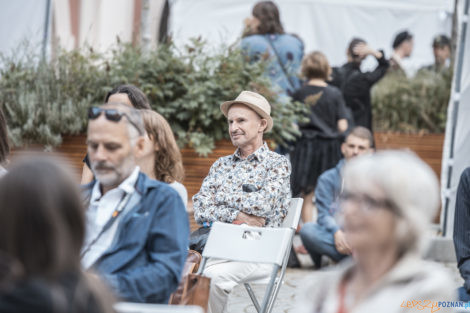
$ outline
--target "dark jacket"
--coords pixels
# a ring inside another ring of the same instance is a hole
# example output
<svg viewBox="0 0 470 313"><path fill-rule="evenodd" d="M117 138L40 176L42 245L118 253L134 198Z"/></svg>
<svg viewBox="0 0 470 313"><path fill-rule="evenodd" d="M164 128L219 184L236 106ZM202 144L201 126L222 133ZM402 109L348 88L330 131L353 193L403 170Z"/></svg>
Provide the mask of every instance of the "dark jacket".
<svg viewBox="0 0 470 313"><path fill-rule="evenodd" d="M28 278L10 282L3 282L0 292L0 312L5 313L14 313L18 312L25 313L83 313L81 312L93 313L112 312L112 302L107 303L107 293L99 294L95 294L83 279L78 274L68 273L63 275L58 279L53 282L37 277Z"/></svg>
<svg viewBox="0 0 470 313"><path fill-rule="evenodd" d="M332 79L331 84L337 86L342 92L346 105L352 112L355 127L356 126L364 126L372 131L371 94L370 96L370 91L374 84L378 82L387 72L390 63L385 58L384 54L382 51L382 57L377 59L378 63L377 67L372 71L362 72L360 68L360 64L353 62L346 63L342 67L333 69Z"/></svg>
<svg viewBox="0 0 470 313"><path fill-rule="evenodd" d="M166 184L150 179L144 173L139 173L135 192L124 210L129 206L130 210L120 221L113 244L96 262L93 267L106 281L119 298L132 302L167 303L170 295L177 288L188 250L189 226L187 214L181 199L175 190ZM94 183L83 186L84 196L89 199Z"/></svg>
<svg viewBox="0 0 470 313"><path fill-rule="evenodd" d="M454 245L457 258L458 266L461 275L465 282L464 286L468 293L470 290L470 168L466 168L462 173L458 187L456 198L454 228L453 238L454 240Z"/></svg>

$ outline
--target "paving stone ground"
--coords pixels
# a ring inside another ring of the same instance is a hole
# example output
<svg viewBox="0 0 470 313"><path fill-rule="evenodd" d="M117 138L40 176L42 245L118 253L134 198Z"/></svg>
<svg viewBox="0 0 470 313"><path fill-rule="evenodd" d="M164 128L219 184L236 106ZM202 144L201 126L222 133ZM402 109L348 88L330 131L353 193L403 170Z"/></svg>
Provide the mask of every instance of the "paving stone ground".
<svg viewBox="0 0 470 313"><path fill-rule="evenodd" d="M293 313L295 306L297 293L304 284L306 279L311 279L309 274L313 273L314 270L312 262L308 255L300 255L299 257L302 267L297 269L287 269L285 277L285 282L280 290L272 313ZM233 291L229 298L225 313L257 313L243 285L238 285ZM455 282L455 286L456 288L462 285L463 281L460 276L455 262L450 262L446 263L442 263L451 273ZM253 288L259 300L262 296L264 291L265 285L254 285ZM296 237L294 243L299 244L299 238Z"/></svg>

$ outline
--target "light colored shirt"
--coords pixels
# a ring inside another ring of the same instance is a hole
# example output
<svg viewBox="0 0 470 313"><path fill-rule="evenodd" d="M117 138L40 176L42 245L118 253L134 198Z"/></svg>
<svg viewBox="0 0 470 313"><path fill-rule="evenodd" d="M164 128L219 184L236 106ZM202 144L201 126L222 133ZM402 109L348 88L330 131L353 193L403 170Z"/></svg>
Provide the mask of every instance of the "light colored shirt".
<svg viewBox="0 0 470 313"><path fill-rule="evenodd" d="M135 186L139 173L139 167L136 167L128 178L125 179L118 187L108 191L108 192L102 196L99 181L94 184L90 200L90 204L86 214L86 230L85 243L82 252L82 265L86 270L93 265L98 259L111 245L113 241L119 222L126 212L122 212L105 232L100 236L100 233L111 218L115 210L120 206L124 206L135 191ZM99 236L98 240L95 239Z"/></svg>
<svg viewBox="0 0 470 313"><path fill-rule="evenodd" d="M287 158L270 150L265 142L260 148L246 158L242 159L238 148L234 154L220 158L212 165L208 175L204 180L200 190L193 198L193 204L195 219L198 224L209 223L216 221L232 223L240 212L265 218L267 226L280 226L287 213L291 196L290 191L290 164ZM243 191L243 185L252 185L246 187L255 188L253 192Z"/></svg>
<svg viewBox="0 0 470 313"><path fill-rule="evenodd" d="M7 172L7 171L4 167L0 165L0 177L4 176Z"/></svg>
<svg viewBox="0 0 470 313"><path fill-rule="evenodd" d="M176 181L173 181L175 182L169 184L169 186L176 190L181 198L186 209L187 209L188 195L187 191L184 185Z"/></svg>

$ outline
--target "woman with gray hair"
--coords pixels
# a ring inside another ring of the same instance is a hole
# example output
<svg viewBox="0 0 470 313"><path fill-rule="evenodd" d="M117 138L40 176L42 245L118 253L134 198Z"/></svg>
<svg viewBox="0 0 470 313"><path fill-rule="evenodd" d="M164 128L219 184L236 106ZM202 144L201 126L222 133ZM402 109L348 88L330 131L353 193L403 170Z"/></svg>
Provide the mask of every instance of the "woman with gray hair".
<svg viewBox="0 0 470 313"><path fill-rule="evenodd" d="M312 287L303 289L297 312L347 313L360 312L402 312L408 308L440 308L440 312L445 312L446 308L438 302L453 300L455 287L447 273L437 265L420 259L427 227L434 216L439 204L439 191L437 177L426 164L413 154L402 151L387 151L354 159L345 166L344 175L344 190L341 196L342 217L346 237L352 249L352 258L341 265L339 270L317 273Z"/></svg>

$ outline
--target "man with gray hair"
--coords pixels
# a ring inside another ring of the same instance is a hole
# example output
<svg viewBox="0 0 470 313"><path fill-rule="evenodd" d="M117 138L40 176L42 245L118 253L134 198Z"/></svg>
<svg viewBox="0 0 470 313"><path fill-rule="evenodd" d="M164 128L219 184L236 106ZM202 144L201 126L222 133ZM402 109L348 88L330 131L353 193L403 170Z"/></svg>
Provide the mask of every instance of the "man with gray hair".
<svg viewBox="0 0 470 313"><path fill-rule="evenodd" d="M90 108L88 114L89 118L87 144L91 167L96 180L82 187L86 208L86 235L82 253L82 264L85 269L93 269L107 282L118 298L128 301L137 302L166 303L171 293L176 289L183 267L187 252L189 229L187 214L178 193L166 184L150 179L140 171L135 159L143 152L145 131L142 119L138 111L121 103L111 103L102 106Z"/></svg>

